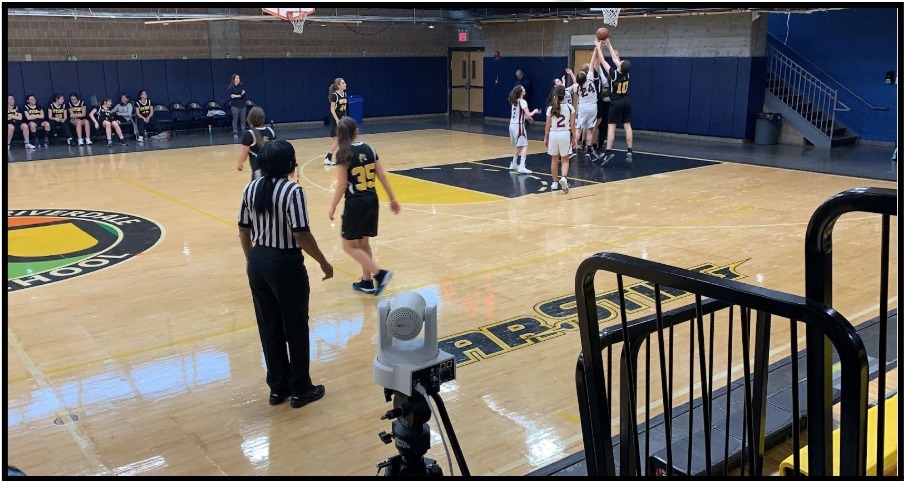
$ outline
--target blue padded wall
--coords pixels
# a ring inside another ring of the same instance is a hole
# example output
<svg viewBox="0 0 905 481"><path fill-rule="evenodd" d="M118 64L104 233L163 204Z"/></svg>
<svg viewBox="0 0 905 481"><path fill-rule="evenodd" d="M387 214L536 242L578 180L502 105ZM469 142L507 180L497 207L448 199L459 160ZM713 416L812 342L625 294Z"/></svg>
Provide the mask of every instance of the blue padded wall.
<svg viewBox="0 0 905 481"><path fill-rule="evenodd" d="M191 83L189 75L189 61L183 60L166 60L165 64L167 83L167 91L166 95L167 101L165 105L170 106L172 103L179 102L184 104L190 100L191 94Z"/></svg>
<svg viewBox="0 0 905 481"><path fill-rule="evenodd" d="M891 8L848 8L814 12L806 15L769 14L768 32L775 37L768 37L768 43L801 64L810 72L838 91L839 99L852 110L837 112L837 119L859 134L862 139L889 142L895 142L899 133L899 97L901 89L894 83L885 83L886 71L895 71L898 75L901 67L901 8ZM870 108L864 101L879 109ZM840 32L844 32L844 39L840 39ZM812 64L826 73L818 71Z"/></svg>
<svg viewBox="0 0 905 481"><path fill-rule="evenodd" d="M147 91L148 97L152 104L169 106L171 102L169 99L166 64L165 60L141 60L144 79L144 85L138 89L143 89Z"/></svg>
<svg viewBox="0 0 905 481"><path fill-rule="evenodd" d="M287 91L285 79L284 59L264 59L263 63L264 67L264 83L266 87L263 97L259 96L259 100L255 100L262 106L266 105L265 113L267 121L280 122L284 122L288 121L288 112L292 110L298 110L299 105L295 103L294 95L292 96L287 95Z"/></svg>
<svg viewBox="0 0 905 481"><path fill-rule="evenodd" d="M120 103L120 96L123 92L127 93L133 102L137 100L137 94L139 90L145 87L146 83L143 73L143 66L141 61L133 60L121 60L115 62L117 67L119 82L118 90L109 92L115 103Z"/></svg>
<svg viewBox="0 0 905 481"><path fill-rule="evenodd" d="M100 103L107 94L104 70L103 66L105 62L97 61L78 61L77 66L79 85L79 91L81 98L89 107L92 105L91 98L92 96L96 97L97 103Z"/></svg>
<svg viewBox="0 0 905 481"><path fill-rule="evenodd" d="M211 72L211 63L209 59L201 59L197 60L187 60L189 68L190 92L189 96L181 101L188 103L194 101L199 103L203 106L209 101L215 99L214 94L214 87Z"/></svg>
<svg viewBox="0 0 905 481"><path fill-rule="evenodd" d="M7 84L7 95L14 95L17 105L20 105L24 103L25 86L24 87L21 66L21 62L8 62L6 66Z"/></svg>
<svg viewBox="0 0 905 481"><path fill-rule="evenodd" d="M509 118L510 114L510 105L508 101L508 97L516 82L515 71L521 69L531 83L525 98L531 111L536 108L541 109L541 113L535 116L535 120L543 120L544 104L552 88L553 79L564 75L567 62L566 58L552 57L502 57L497 59L492 57L484 57L484 116ZM448 68L445 64L442 68L445 72Z"/></svg>
<svg viewBox="0 0 905 481"><path fill-rule="evenodd" d="M733 121L735 113L737 72L739 59L734 57L723 57L714 59L714 82L712 87L711 94L714 100L711 105L710 118L710 130L708 135L720 137L733 137Z"/></svg>
<svg viewBox="0 0 905 481"><path fill-rule="evenodd" d="M631 57L632 67L629 91L632 109L632 125L635 129L734 138L749 138L753 136L754 115L762 106L763 94L764 59L737 57L708 58L700 57ZM553 78L561 76L566 64L566 59L519 57L497 59L484 57L485 87L484 110L486 116L509 118L508 95L515 82L514 71L521 68L531 81L532 86L527 97L529 108L543 107Z"/></svg>
<svg viewBox="0 0 905 481"><path fill-rule="evenodd" d="M715 80L713 75L714 57L697 57L690 60L690 76L694 78L695 88L690 89L688 103L689 107L687 128L689 134L700 135L708 135L710 130L710 113L712 102L712 94L713 84Z"/></svg>
<svg viewBox="0 0 905 481"><path fill-rule="evenodd" d="M658 115L657 111L650 112L649 107L651 103L652 79L650 73L652 59L641 57L631 59L632 65L632 70L630 73L630 83L629 90L632 112L632 124L633 128L653 130L651 127L642 127L649 125L649 120L652 115Z"/></svg>
<svg viewBox="0 0 905 481"><path fill-rule="evenodd" d="M25 91L20 94L15 94L17 99L22 99L21 104L25 104L25 96L30 94L36 96L37 105L44 106L48 103L50 97L53 92L53 87L51 81L49 62L26 62L21 63L22 83Z"/></svg>
<svg viewBox="0 0 905 481"><path fill-rule="evenodd" d="M414 81L412 72L437 72L446 70L446 57L421 57L389 58L368 57L364 58L335 58L237 59L84 61L72 62L8 62L7 67L7 83L10 93L21 103L26 92L35 94L40 104L46 104L54 91L67 95L74 90L88 103L93 94L99 101L108 95L118 103L120 93L125 91L134 99L139 89L146 89L152 103L167 105L177 101L182 103L216 101L223 103L228 99L227 86L233 72L240 75L248 97L264 108L268 118L278 122L321 120L329 114L328 88L336 77L344 77L348 85L347 94L364 97L364 117L444 113L447 109L446 82Z"/></svg>
<svg viewBox="0 0 905 481"><path fill-rule="evenodd" d="M53 92L63 94L67 103L69 101L69 94L73 92L79 93L79 87L78 70L76 62L62 61L60 62L51 62L50 67L51 84L53 88Z"/></svg>
<svg viewBox="0 0 905 481"><path fill-rule="evenodd" d="M446 72L446 57L422 57L388 58L366 57L362 58L320 58L108 61L48 62L12 62L8 64L8 84L13 95L21 98L26 90L34 92L44 104L54 90L66 94L75 88L87 102L91 95L116 97L124 89L133 96L139 88L147 88L153 103L225 101L227 84L232 73L241 74L249 97L263 107L275 122L323 120L329 113L327 90L335 77L344 77L348 84L347 94L364 97L364 117L446 113L448 97L445 81L413 81L412 72ZM764 57L746 58L634 57L630 91L632 102L632 123L637 129L748 139L753 135L754 115L762 106ZM509 114L508 95L515 82L514 71L521 68L533 82L527 98L530 108L543 108L554 78L563 75L567 58L516 57L496 59L484 57L484 115L507 118Z"/></svg>

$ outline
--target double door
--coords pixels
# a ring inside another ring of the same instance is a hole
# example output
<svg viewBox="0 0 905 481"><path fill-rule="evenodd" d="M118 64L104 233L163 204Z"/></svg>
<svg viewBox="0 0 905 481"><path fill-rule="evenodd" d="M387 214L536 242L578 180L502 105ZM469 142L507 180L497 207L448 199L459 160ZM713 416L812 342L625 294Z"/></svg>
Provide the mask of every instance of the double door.
<svg viewBox="0 0 905 481"><path fill-rule="evenodd" d="M456 50L452 49L450 53L450 104L451 114L469 117L475 115L483 115L483 49Z"/></svg>

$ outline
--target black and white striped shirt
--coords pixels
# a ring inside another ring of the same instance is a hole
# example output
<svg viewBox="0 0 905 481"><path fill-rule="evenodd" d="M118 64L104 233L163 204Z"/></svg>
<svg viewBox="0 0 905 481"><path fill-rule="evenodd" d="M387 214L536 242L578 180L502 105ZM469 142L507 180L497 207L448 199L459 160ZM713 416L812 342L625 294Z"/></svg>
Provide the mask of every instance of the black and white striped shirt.
<svg viewBox="0 0 905 481"><path fill-rule="evenodd" d="M300 247L293 237L293 232L310 231L305 192L300 185L285 178L277 179L264 177L250 182L245 188L238 221L239 227L252 229L252 240L255 245L261 245L281 249L299 249ZM254 204L260 182L275 182L273 194L273 213L255 211Z"/></svg>

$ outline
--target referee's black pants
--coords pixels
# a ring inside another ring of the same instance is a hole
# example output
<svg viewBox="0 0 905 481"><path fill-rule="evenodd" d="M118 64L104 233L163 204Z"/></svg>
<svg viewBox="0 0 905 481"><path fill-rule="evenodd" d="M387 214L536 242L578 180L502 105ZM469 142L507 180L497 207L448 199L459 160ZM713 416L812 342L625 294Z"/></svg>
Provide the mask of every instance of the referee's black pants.
<svg viewBox="0 0 905 481"><path fill-rule="evenodd" d="M309 372L310 351L309 346L308 307L310 289L308 276L300 249L277 249L259 245L253 247L249 255L247 270L267 371L266 381L273 393L303 395L313 387Z"/></svg>

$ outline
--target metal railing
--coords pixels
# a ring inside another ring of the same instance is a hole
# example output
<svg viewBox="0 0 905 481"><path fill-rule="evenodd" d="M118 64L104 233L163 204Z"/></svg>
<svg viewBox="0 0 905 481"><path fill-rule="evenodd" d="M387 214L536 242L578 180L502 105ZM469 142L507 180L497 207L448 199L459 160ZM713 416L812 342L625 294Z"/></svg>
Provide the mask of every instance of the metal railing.
<svg viewBox="0 0 905 481"><path fill-rule="evenodd" d="M882 398L886 391L888 308L888 292L890 249L890 216L896 216L897 202L896 190L883 188L858 188L841 192L824 202L813 214L806 231L805 244L806 298L831 307L833 301L833 265L832 258L834 225L843 214L858 212L880 214L881 230L879 296L879 325L880 331L877 357L879 361L878 391L881 397L878 407L877 459L876 463L878 475L883 473L883 460L885 405ZM823 439L832 438L832 406L825 396L832 391L832 350L820 330L809 327L807 333L807 368L810 392L824 395L808 397L809 437ZM832 472L832 445L825 445L821 451L811 445L808 455L810 463L819 465L827 472ZM848 446L859 441L842 432L841 445ZM794 469L798 470L797 449Z"/></svg>
<svg viewBox="0 0 905 481"><path fill-rule="evenodd" d="M805 298L619 254L601 253L584 260L576 273L576 295L582 350L575 373L588 475L625 475L656 474L704 474L725 473L741 464L741 474L762 475L765 451L790 435L797 451L802 424L799 390L810 391L799 378L797 361L801 354L794 333L799 322L825 336L838 353L841 381L841 429L845 439L856 439L841 452L840 473L846 476L865 474L868 362L865 347L851 324L839 312ZM769 380L774 366L769 363L771 334L788 326L793 333L785 349L791 350L791 391L768 401ZM616 274L618 306L596 296L594 282L598 270ZM626 294L636 296L642 293L654 302L655 314L629 324L626 305L636 304ZM688 307L663 314L661 302L688 295L695 300ZM810 436L812 449L825 451L832 438ZM619 324L602 332L599 328L601 314L606 319L619 318ZM790 406L779 409L782 427L776 428L778 399L788 397ZM811 461L810 476L833 473ZM619 425L618 456L611 430L615 423ZM643 281L625 288L623 276ZM618 372L612 363L614 351L621 357ZM645 352L643 368L638 358L642 348ZM733 356L734 338L741 344ZM734 371L742 371L742 378L733 379ZM725 383L721 389L713 389L718 381ZM714 365L726 356L725 366ZM644 401L638 395L643 387Z"/></svg>
<svg viewBox="0 0 905 481"><path fill-rule="evenodd" d="M766 89L782 101L802 117L829 137L832 137L835 124L835 112L852 110L838 100L838 92L823 82L789 57L780 52L774 47L768 45L766 53L767 75Z"/></svg>
<svg viewBox="0 0 905 481"><path fill-rule="evenodd" d="M875 106L866 100L814 63L797 51L784 43L776 36L768 32L768 38L772 40L774 43L783 45L783 48L793 53L803 61L808 63L812 68L821 74L826 78L837 84L839 87L847 92L856 99L872 110L881 111L886 111L890 108L887 106Z"/></svg>

